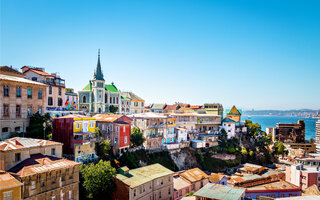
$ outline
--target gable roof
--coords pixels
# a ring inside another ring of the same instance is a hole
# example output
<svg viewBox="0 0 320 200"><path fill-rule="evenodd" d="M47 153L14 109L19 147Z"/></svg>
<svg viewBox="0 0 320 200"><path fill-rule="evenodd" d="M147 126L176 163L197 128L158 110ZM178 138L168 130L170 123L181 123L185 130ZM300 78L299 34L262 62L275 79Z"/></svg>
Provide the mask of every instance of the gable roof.
<svg viewBox="0 0 320 200"><path fill-rule="evenodd" d="M62 143L53 141L39 139L27 138L18 137L14 137L1 142L0 143L0 151L8 151L12 150L28 148L40 146L62 145L63 145Z"/></svg>
<svg viewBox="0 0 320 200"><path fill-rule="evenodd" d="M0 171L0 190L2 190L15 187L22 186L23 184L7 172L3 171Z"/></svg>
<svg viewBox="0 0 320 200"><path fill-rule="evenodd" d="M187 170L179 175L184 178L190 182L192 183L205 179L209 177L208 175L198 168L192 168L194 169Z"/></svg>
<svg viewBox="0 0 320 200"><path fill-rule="evenodd" d="M235 121L230 118L227 117L223 119L222 122L237 122Z"/></svg>
<svg viewBox="0 0 320 200"><path fill-rule="evenodd" d="M81 90L84 91L92 91L92 83L90 80L89 83Z"/></svg>
<svg viewBox="0 0 320 200"><path fill-rule="evenodd" d="M20 72L10 67L6 66L0 66L0 73L6 73L10 74L14 75L13 74L17 76L23 77L23 74Z"/></svg>
<svg viewBox="0 0 320 200"><path fill-rule="evenodd" d="M19 82L22 83L31 84L40 86L44 86L44 87L47 85L34 81L18 76L11 75L5 74L1 74L0 72L0 80L9 81Z"/></svg>
<svg viewBox="0 0 320 200"><path fill-rule="evenodd" d="M150 108L151 109L164 109L164 108L166 104L152 104Z"/></svg>
<svg viewBox="0 0 320 200"><path fill-rule="evenodd" d="M233 106L229 112L228 111L228 115L241 115L241 113L235 106L234 104Z"/></svg>
<svg viewBox="0 0 320 200"><path fill-rule="evenodd" d="M119 92L115 85L113 83L111 84L106 84L105 87L106 90L112 92L118 93Z"/></svg>
<svg viewBox="0 0 320 200"><path fill-rule="evenodd" d="M165 110L176 110L181 107L177 104L173 104L175 105L165 105L164 111Z"/></svg>
<svg viewBox="0 0 320 200"><path fill-rule="evenodd" d="M97 114L92 117L96 118L96 121L101 122L114 122L122 117L126 116L125 115L121 115L109 114Z"/></svg>
<svg viewBox="0 0 320 200"><path fill-rule="evenodd" d="M144 100L135 94L131 92L121 92L121 94L124 98L128 98L132 100L137 100L142 101Z"/></svg>

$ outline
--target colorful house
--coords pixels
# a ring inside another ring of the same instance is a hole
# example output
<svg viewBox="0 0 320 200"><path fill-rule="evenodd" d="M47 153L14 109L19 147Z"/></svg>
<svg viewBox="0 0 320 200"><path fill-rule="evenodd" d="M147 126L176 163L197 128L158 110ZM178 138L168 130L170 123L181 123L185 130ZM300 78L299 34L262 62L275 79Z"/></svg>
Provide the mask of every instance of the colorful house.
<svg viewBox="0 0 320 200"><path fill-rule="evenodd" d="M104 137L105 138L110 140L111 145L113 148L114 153L119 154L120 154L128 150L130 145L131 123L132 119L124 115L102 114L98 114L94 116L92 116L96 119L97 123L97 127L99 127Z"/></svg>
<svg viewBox="0 0 320 200"><path fill-rule="evenodd" d="M236 136L236 121L234 121L234 120L227 117L223 119L222 122L221 128L222 128L226 131L228 135L228 139L232 138Z"/></svg>
<svg viewBox="0 0 320 200"><path fill-rule="evenodd" d="M145 101L141 98L135 94L131 92L121 92L121 96L124 100L124 102L126 98L127 99L129 103L129 106L126 107L127 111L123 113L129 114L140 113L144 113L145 111L144 105Z"/></svg>
<svg viewBox="0 0 320 200"><path fill-rule="evenodd" d="M174 196L174 200L179 200L185 196L188 193L192 191L192 187L191 183L178 175L177 175L173 178Z"/></svg>
<svg viewBox="0 0 320 200"><path fill-rule="evenodd" d="M223 185L227 185L228 178L223 174L213 173L212 172L209 178L209 182L212 183Z"/></svg>
<svg viewBox="0 0 320 200"><path fill-rule="evenodd" d="M241 120L241 110L239 110L234 106L229 110L227 110L227 113L226 118L229 118L237 122L240 122Z"/></svg>
<svg viewBox="0 0 320 200"><path fill-rule="evenodd" d="M163 113L164 111L165 106L166 108L166 104L152 104L150 107L150 111L156 113Z"/></svg>
<svg viewBox="0 0 320 200"><path fill-rule="evenodd" d="M96 120L95 118L83 115L71 114L73 115L69 115L53 119L52 123L53 131L52 135L54 141L63 142L63 150L64 154L68 154L75 158L73 160L80 162L90 162L95 160L98 158L95 151L95 144L96 140L95 136Z"/></svg>

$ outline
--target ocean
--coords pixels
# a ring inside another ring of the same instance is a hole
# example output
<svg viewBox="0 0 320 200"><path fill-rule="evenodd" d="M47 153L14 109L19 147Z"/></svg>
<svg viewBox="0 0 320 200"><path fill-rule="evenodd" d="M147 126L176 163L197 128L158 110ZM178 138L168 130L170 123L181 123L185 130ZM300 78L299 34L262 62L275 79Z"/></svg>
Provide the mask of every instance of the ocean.
<svg viewBox="0 0 320 200"><path fill-rule="evenodd" d="M266 127L275 127L277 123L297 123L298 120L304 120L306 127L305 139L308 140L312 138L315 138L315 134L316 124L317 119L306 118L296 117L273 116L272 116L251 116L249 120L250 120L254 123L259 123L261 126L263 131L266 131ZM240 121L244 121L248 119L248 116L242 116Z"/></svg>

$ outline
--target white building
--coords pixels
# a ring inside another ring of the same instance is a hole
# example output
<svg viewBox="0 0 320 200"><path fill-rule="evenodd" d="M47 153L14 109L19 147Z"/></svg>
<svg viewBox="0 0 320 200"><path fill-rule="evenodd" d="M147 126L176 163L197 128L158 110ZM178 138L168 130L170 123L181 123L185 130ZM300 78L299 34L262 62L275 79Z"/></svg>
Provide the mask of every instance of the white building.
<svg viewBox="0 0 320 200"><path fill-rule="evenodd" d="M232 138L236 136L236 122L233 120L229 118L224 118L222 121L222 125L221 127L226 131L228 135L228 139Z"/></svg>

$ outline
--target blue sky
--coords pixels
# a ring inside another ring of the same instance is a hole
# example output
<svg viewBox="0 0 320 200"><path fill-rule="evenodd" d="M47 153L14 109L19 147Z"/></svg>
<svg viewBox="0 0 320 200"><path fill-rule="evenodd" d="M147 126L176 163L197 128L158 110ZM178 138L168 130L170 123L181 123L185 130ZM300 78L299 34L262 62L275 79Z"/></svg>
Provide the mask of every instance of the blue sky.
<svg viewBox="0 0 320 200"><path fill-rule="evenodd" d="M186 102L193 104L202 104L208 102L221 102L226 108L234 104L243 109L294 109L305 108L320 109L320 1L242 0L227 1L183 0L110 1L94 0L81 1L39 0L1 0L1 22L0 65L11 65L17 68L27 65L45 67L48 72L59 72L62 77L66 79L66 85L77 90L82 89L92 77L97 60L97 49L101 48L101 64L107 83L114 82L119 89L133 92L145 99L147 103L162 103Z"/></svg>

